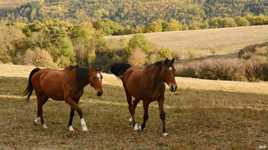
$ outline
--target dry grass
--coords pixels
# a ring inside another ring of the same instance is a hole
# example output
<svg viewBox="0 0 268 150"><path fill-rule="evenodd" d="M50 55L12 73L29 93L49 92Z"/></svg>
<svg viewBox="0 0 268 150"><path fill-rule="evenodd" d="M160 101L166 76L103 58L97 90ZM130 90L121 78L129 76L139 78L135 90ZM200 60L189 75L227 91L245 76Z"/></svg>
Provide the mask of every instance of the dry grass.
<svg viewBox="0 0 268 150"><path fill-rule="evenodd" d="M0 0L0 8L12 8L17 7L26 3L30 1L36 1L34 0Z"/></svg>
<svg viewBox="0 0 268 150"><path fill-rule="evenodd" d="M210 55L215 52L215 54L224 54L238 52L238 50L252 44L260 43L264 42L268 40L268 25L260 26L238 27L234 28L212 29L205 30L185 31L166 32L154 33L150 33L144 34L148 40L155 44L156 46L160 47L169 48L180 54L188 55L189 53L194 56L203 56ZM114 47L118 46L119 41L123 39L130 39L131 35L125 36L113 36L107 37L107 40L110 40L114 42Z"/></svg>
<svg viewBox="0 0 268 150"><path fill-rule="evenodd" d="M36 104L34 95L28 105L22 96L22 92L26 85L28 73L33 68L29 66L0 65L0 125L1 129L0 136L0 149L111 149L258 149L259 146L268 145L268 96L266 83L255 83L233 82L200 80L185 78L178 78L178 83L181 89L174 94L167 91L166 96L167 128L171 136L164 138L160 136L159 115L157 104L153 102L150 106L148 125L144 133L137 133L130 128L127 121L129 116L128 107L126 102L123 88L117 85L121 85L120 81L111 75L104 75L104 95L100 98L95 95L95 91L91 88L87 87L80 103L89 127L89 132L85 133L81 132L77 114L75 115L74 126L76 130L74 133L68 132L66 127L69 114L69 108L67 104L63 102L50 101L45 105L44 110L45 121L49 128L45 130L38 126L33 125L33 119L36 114ZM138 122L142 121L142 108L139 104L136 115Z"/></svg>
<svg viewBox="0 0 268 150"><path fill-rule="evenodd" d="M0 77L0 121L1 130L0 135L0 149L106 149L256 149L261 145L267 145L268 137L268 106L267 95L212 91L192 90L181 90L174 94L167 92L166 97L167 128L171 136L164 138L160 136L159 125L159 115L156 103L153 103L150 108L150 117L146 130L142 133L138 133L132 130L128 125L128 121L129 114L124 94L123 89L117 86L107 85L104 86L105 94L100 98L95 97L95 91L90 88L86 88L84 96L79 104L84 112L87 123L90 131L86 133L81 132L79 121L77 115L75 116L74 125L76 132L72 133L67 131L66 125L68 120L69 108L67 104L62 102L49 101L44 108L45 121L49 128L45 130L38 126L33 125L33 119L36 113L36 103L33 99L27 104L24 98L20 97L26 82L26 78L10 77ZM138 121L141 122L142 111L142 107L138 106L136 116Z"/></svg>

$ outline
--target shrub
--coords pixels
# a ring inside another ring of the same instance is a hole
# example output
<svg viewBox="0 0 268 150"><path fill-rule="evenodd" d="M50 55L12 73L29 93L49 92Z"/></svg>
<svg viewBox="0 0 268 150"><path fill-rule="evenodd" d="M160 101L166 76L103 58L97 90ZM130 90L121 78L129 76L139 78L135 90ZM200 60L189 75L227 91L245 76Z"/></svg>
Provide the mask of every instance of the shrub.
<svg viewBox="0 0 268 150"><path fill-rule="evenodd" d="M124 32L123 26L122 26L118 23L108 19L100 19L102 20L98 20L93 24L94 28L96 28L98 30L102 31L104 34L108 35L112 35L121 34L119 33Z"/></svg>
<svg viewBox="0 0 268 150"><path fill-rule="evenodd" d="M213 18L208 20L208 24L210 28L218 28L229 27L233 27L237 26L237 25L234 19L230 17L221 18L219 17L215 17L217 18Z"/></svg>
<svg viewBox="0 0 268 150"><path fill-rule="evenodd" d="M13 59L16 55L16 51L21 49L17 49L17 45L19 45L20 41L25 38L25 37L21 30L20 30L14 26L8 25L6 25L0 24L0 34L1 32L0 41L0 61L4 63L8 63L13 62Z"/></svg>
<svg viewBox="0 0 268 150"><path fill-rule="evenodd" d="M4 49L0 47L0 59L1 63L8 63L12 61L12 58L9 54L7 50L8 49Z"/></svg>
<svg viewBox="0 0 268 150"><path fill-rule="evenodd" d="M175 31L182 30L182 26L183 26L181 23L174 19L172 19L168 22L164 22L162 23L163 29L163 31Z"/></svg>
<svg viewBox="0 0 268 150"><path fill-rule="evenodd" d="M217 28L222 27L222 23L223 25L222 21L223 20L217 17L216 18L212 18L208 20L209 27L212 28Z"/></svg>
<svg viewBox="0 0 268 150"><path fill-rule="evenodd" d="M89 26L81 25L77 25L79 26L74 26L70 33L70 35L73 45L76 59L78 64L83 65L94 62L95 60L95 52L96 48L97 36L95 36L95 31Z"/></svg>
<svg viewBox="0 0 268 150"><path fill-rule="evenodd" d="M161 20L157 20L152 22L146 27L146 32L162 32L163 30L163 26L162 25L163 21Z"/></svg>
<svg viewBox="0 0 268 150"><path fill-rule="evenodd" d="M136 49L140 49L146 53L150 52L150 51L152 48L152 44L147 40L143 34L137 34L133 36L129 41L127 48L129 53L130 53L134 50Z"/></svg>
<svg viewBox="0 0 268 150"><path fill-rule="evenodd" d="M34 65L36 66L45 67L49 67L54 68L58 66L53 62L53 61L52 57L47 50L41 49L37 49L35 50L34 51L33 60L32 60Z"/></svg>
<svg viewBox="0 0 268 150"><path fill-rule="evenodd" d="M220 27L233 27L237 26L237 25L234 19L230 17L226 17L224 18L223 19L222 26Z"/></svg>
<svg viewBox="0 0 268 150"><path fill-rule="evenodd" d="M235 21L238 27L239 26L249 26L250 24L250 23L246 18L242 17L237 17L236 16Z"/></svg>
<svg viewBox="0 0 268 150"><path fill-rule="evenodd" d="M206 60L187 64L179 69L178 72L179 76L194 77L203 79L222 80L246 80L243 63L240 60L236 59L212 59L210 60Z"/></svg>
<svg viewBox="0 0 268 150"><path fill-rule="evenodd" d="M161 59L167 58L171 58L170 59L174 57L175 53L174 55L173 51L167 48L162 48L158 50L158 53Z"/></svg>
<svg viewBox="0 0 268 150"><path fill-rule="evenodd" d="M35 54L34 53L32 50L27 50L24 55L23 60L23 65L33 65L33 59Z"/></svg>
<svg viewBox="0 0 268 150"><path fill-rule="evenodd" d="M239 58L248 59L252 58L254 56L262 56L267 57L268 53L268 42L263 42L265 43L256 44L247 46L244 48L240 50L238 54Z"/></svg>
<svg viewBox="0 0 268 150"><path fill-rule="evenodd" d="M128 57L128 62L133 65L137 66L141 66L145 64L145 61L146 55L143 51L139 49L135 49L131 54L129 58Z"/></svg>
<svg viewBox="0 0 268 150"><path fill-rule="evenodd" d="M246 18L250 23L252 25L264 25L268 24L268 17L266 16L261 15L259 16L246 16Z"/></svg>
<svg viewBox="0 0 268 150"><path fill-rule="evenodd" d="M15 58L13 58L13 60L15 64L28 65L33 65L33 61L34 53L31 49L27 49L25 53L17 53Z"/></svg>

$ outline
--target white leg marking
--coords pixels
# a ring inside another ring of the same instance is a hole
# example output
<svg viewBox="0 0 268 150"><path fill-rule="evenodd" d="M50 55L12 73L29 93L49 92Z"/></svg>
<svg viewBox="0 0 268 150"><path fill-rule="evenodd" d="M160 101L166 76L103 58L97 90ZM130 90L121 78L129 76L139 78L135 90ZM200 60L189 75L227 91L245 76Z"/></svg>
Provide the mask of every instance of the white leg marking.
<svg viewBox="0 0 268 150"><path fill-rule="evenodd" d="M132 124L133 119L131 116L129 119L130 124L131 122Z"/></svg>
<svg viewBox="0 0 268 150"><path fill-rule="evenodd" d="M134 126L134 130L136 131L140 131L141 129L141 124L140 126L137 122Z"/></svg>
<svg viewBox="0 0 268 150"><path fill-rule="evenodd" d="M69 131L74 131L74 130L72 126L73 125L69 126Z"/></svg>
<svg viewBox="0 0 268 150"><path fill-rule="evenodd" d="M80 120L81 123L82 131L88 131L88 129L85 121L84 118L81 118L81 122Z"/></svg>
<svg viewBox="0 0 268 150"><path fill-rule="evenodd" d="M40 117L37 117L34 121L35 124L38 124L41 119Z"/></svg>
<svg viewBox="0 0 268 150"><path fill-rule="evenodd" d="M48 128L46 124L44 124L41 126L45 129L47 129Z"/></svg>
<svg viewBox="0 0 268 150"><path fill-rule="evenodd" d="M163 134L164 137L168 136L168 133L166 132L164 133Z"/></svg>

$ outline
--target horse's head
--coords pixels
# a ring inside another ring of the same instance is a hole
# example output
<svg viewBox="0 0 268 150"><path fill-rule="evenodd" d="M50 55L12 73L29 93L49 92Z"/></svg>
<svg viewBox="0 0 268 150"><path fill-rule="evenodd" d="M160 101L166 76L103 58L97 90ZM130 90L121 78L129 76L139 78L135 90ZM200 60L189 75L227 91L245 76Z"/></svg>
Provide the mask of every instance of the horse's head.
<svg viewBox="0 0 268 150"><path fill-rule="evenodd" d="M97 96L101 96L103 94L102 85L102 81L103 75L102 77L101 69L99 69L91 68L93 69L89 69L89 82L92 87L97 91Z"/></svg>
<svg viewBox="0 0 268 150"><path fill-rule="evenodd" d="M175 78L175 74L176 70L175 71L174 64L175 58L171 59L173 60L166 59L163 64L164 64L163 77L164 82L167 83L170 88L171 91L174 92L177 90L177 86Z"/></svg>

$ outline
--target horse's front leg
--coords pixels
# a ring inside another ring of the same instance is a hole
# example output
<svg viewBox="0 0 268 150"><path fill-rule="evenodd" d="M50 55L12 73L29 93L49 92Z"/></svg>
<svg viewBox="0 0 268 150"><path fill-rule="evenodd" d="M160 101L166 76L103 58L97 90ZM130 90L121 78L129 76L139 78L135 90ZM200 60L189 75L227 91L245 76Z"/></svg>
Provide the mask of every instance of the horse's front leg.
<svg viewBox="0 0 268 150"><path fill-rule="evenodd" d="M71 106L70 109L70 113L68 127L69 131L74 131L74 129L72 125L72 123L74 115L74 110Z"/></svg>
<svg viewBox="0 0 268 150"><path fill-rule="evenodd" d="M80 120L82 131L88 131L88 130L84 117L83 119L83 114L81 109L80 108L77 103L70 98L65 101L71 106L71 109L75 109L73 110L77 111L78 114L80 118Z"/></svg>
<svg viewBox="0 0 268 150"><path fill-rule="evenodd" d="M167 134L166 130L165 116L166 116L164 109L164 96L160 96L162 97L158 100L159 108L160 116L162 128L162 135L164 136L168 136L168 132Z"/></svg>
<svg viewBox="0 0 268 150"><path fill-rule="evenodd" d="M43 112L43 106L47 101L48 99L49 98L43 95L37 94L37 117L34 121L35 125L36 123L37 125L40 120L41 122L42 127L46 129L47 128L48 128L46 124L44 123Z"/></svg>

